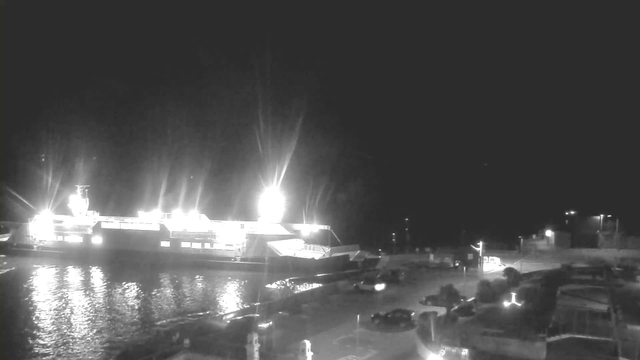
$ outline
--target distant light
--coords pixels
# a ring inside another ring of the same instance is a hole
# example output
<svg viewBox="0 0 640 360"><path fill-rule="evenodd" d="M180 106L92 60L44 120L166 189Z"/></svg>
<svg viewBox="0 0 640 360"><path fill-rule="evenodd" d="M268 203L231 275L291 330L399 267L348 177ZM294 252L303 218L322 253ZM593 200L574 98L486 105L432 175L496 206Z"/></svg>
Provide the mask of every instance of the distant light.
<svg viewBox="0 0 640 360"><path fill-rule="evenodd" d="M281 193L277 187L268 187L261 196L258 203L259 221L271 223L280 223L283 217L285 210L285 197Z"/></svg>
<svg viewBox="0 0 640 360"><path fill-rule="evenodd" d="M386 288L386 284L382 283L377 283L379 284L375 284L374 287L375 291L382 291Z"/></svg>
<svg viewBox="0 0 640 360"><path fill-rule="evenodd" d="M548 237L549 237L553 236L554 232L551 230L546 230L545 232L545 236Z"/></svg>
<svg viewBox="0 0 640 360"><path fill-rule="evenodd" d="M154 219L159 219L162 215L162 213L160 209L155 209L149 213Z"/></svg>
<svg viewBox="0 0 640 360"><path fill-rule="evenodd" d="M613 216L611 215L607 215L608 218L611 218Z"/></svg>
<svg viewBox="0 0 640 360"><path fill-rule="evenodd" d="M184 215L181 209L174 209L172 212L172 216L175 217L182 217Z"/></svg>
<svg viewBox="0 0 640 360"><path fill-rule="evenodd" d="M409 221L409 218L405 218L405 221Z"/></svg>
<svg viewBox="0 0 640 360"><path fill-rule="evenodd" d="M93 236L91 240L92 243L97 245L102 244L103 240L103 238L99 235L95 235L97 236Z"/></svg>
<svg viewBox="0 0 640 360"><path fill-rule="evenodd" d="M200 215L198 211L197 210L194 210L190 211L188 216L191 218L195 219L199 218L199 214Z"/></svg>

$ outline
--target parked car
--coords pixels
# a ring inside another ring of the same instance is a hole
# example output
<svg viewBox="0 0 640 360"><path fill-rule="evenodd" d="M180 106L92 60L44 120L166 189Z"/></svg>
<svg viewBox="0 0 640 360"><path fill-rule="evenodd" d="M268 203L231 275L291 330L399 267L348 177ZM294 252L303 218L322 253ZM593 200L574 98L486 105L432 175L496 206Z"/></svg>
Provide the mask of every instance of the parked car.
<svg viewBox="0 0 640 360"><path fill-rule="evenodd" d="M411 310L407 309L395 309L388 312L383 312L377 313L371 316L371 322L377 326L398 326L404 328L410 326L415 325L415 321L414 318L415 312Z"/></svg>
<svg viewBox="0 0 640 360"><path fill-rule="evenodd" d="M470 317L475 315L476 313L476 305L474 301L472 300L468 300L470 301L465 301L459 304L451 309L451 314L455 315L462 318Z"/></svg>
<svg viewBox="0 0 640 360"><path fill-rule="evenodd" d="M435 294L431 295L425 296L426 297L418 302L422 305L429 306L447 307L447 303L447 299L443 297L439 294ZM455 299L452 303L453 306L456 306L467 300L467 297L461 295L459 299Z"/></svg>
<svg viewBox="0 0 640 360"><path fill-rule="evenodd" d="M365 279L365 280L355 284L354 287L357 290L361 292L377 292L382 291L386 288L386 284L384 282L378 281L374 279Z"/></svg>
<svg viewBox="0 0 640 360"><path fill-rule="evenodd" d="M404 270L400 269L392 269L383 273L380 277L381 279L387 283L400 283L404 281L406 277L406 274Z"/></svg>

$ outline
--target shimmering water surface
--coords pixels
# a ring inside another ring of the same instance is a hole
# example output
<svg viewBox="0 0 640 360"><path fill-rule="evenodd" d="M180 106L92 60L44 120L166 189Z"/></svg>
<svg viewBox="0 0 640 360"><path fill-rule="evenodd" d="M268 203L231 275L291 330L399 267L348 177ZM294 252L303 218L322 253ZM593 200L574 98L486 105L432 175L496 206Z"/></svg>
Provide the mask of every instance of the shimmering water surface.
<svg viewBox="0 0 640 360"><path fill-rule="evenodd" d="M268 300L273 294L264 285L287 274L270 279L263 273L202 269L141 267L131 264L95 265L53 260L40 260L2 257L4 265L16 268L0 275L0 359L108 359L114 357L126 342L146 335L164 323L205 312L222 313L233 311L259 301Z"/></svg>

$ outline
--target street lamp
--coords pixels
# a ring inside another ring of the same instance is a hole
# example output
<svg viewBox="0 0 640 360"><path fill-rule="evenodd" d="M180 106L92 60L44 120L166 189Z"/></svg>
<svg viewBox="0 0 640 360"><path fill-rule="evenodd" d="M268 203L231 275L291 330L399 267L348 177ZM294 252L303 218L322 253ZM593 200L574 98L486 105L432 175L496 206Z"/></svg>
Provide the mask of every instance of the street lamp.
<svg viewBox="0 0 640 360"><path fill-rule="evenodd" d="M612 215L601 214L599 215L600 219L600 223L599 230L602 231L603 229L603 221L604 217L610 218L611 216Z"/></svg>
<svg viewBox="0 0 640 360"><path fill-rule="evenodd" d="M396 232L392 233L393 252L395 255L396 251L396 233L394 233Z"/></svg>
<svg viewBox="0 0 640 360"><path fill-rule="evenodd" d="M269 187L264 191L259 200L258 206L259 218L258 220L262 222L275 223L280 223L283 217L285 210L285 198L277 187Z"/></svg>
<svg viewBox="0 0 640 360"><path fill-rule="evenodd" d="M566 211L565 214L567 217L569 216L573 216L577 214L577 212L573 210L568 210L570 211ZM567 219L569 218L565 219L565 222L567 226L569 223L569 219Z"/></svg>
<svg viewBox="0 0 640 360"><path fill-rule="evenodd" d="M409 223L409 217L405 218L405 237L406 245L408 248L410 244L410 240Z"/></svg>
<svg viewBox="0 0 640 360"><path fill-rule="evenodd" d="M478 243L478 247L476 247L472 245L470 245L474 250L478 251L479 255L479 273L482 274L483 274L483 241L479 241Z"/></svg>

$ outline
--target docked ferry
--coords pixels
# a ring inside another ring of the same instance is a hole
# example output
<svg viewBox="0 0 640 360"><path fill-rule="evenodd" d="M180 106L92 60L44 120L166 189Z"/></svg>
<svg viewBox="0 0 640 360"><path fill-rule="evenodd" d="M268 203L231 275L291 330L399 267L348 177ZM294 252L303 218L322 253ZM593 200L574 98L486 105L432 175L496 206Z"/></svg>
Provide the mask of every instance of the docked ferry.
<svg viewBox="0 0 640 360"><path fill-rule="evenodd" d="M321 272L340 271L357 268L367 256L356 246L331 246L332 241L339 241L329 225L282 223L263 219L256 221L232 221L212 220L197 211L185 212L176 210L171 213L163 213L158 210L139 212L137 217L104 216L88 209L89 201L84 187L79 186L77 192L69 198L69 207L74 215L58 215L46 210L36 216L10 239L0 244L0 252L7 253L42 256L81 257L148 262L184 262L204 265L249 268L258 270L267 268L284 271Z"/></svg>

